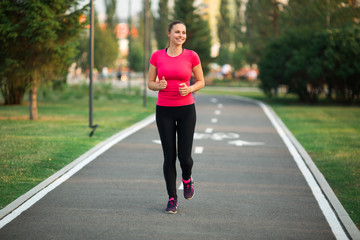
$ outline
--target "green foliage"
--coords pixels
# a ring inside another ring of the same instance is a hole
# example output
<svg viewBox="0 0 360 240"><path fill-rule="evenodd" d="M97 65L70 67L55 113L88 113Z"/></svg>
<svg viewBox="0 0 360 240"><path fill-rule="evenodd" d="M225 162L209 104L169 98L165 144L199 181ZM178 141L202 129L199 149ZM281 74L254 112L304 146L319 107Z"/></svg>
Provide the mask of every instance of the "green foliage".
<svg viewBox="0 0 360 240"><path fill-rule="evenodd" d="M344 29L339 29L327 30L317 33L302 31L289 32L277 39L270 42L265 49L259 65L262 84L261 86L265 93L272 95L280 85L286 85L289 93L296 93L301 101L312 102L316 102L320 94L327 93L328 99L335 97L338 102L345 103L352 103L360 99L360 27L349 27Z"/></svg>
<svg viewBox="0 0 360 240"><path fill-rule="evenodd" d="M155 25L154 23L155 31L155 35L157 43L157 47L158 49L162 49L166 47L168 37L167 36L169 20L168 0L159 0L158 16L154 19Z"/></svg>
<svg viewBox="0 0 360 240"><path fill-rule="evenodd" d="M219 65L230 64L232 65L231 59L232 53L229 48L230 47L220 47L219 52L219 54L217 58L217 62Z"/></svg>
<svg viewBox="0 0 360 240"><path fill-rule="evenodd" d="M220 13L217 20L218 24L218 36L221 46L221 48L225 48L230 46L229 45L232 41L232 26L229 8L229 1L227 0L221 0L220 3Z"/></svg>
<svg viewBox="0 0 360 240"><path fill-rule="evenodd" d="M106 21L107 27L111 33L115 40L116 40L116 35L115 30L114 32L116 26L119 21L116 16L116 12L117 0L104 0L106 12L106 17L107 15Z"/></svg>
<svg viewBox="0 0 360 240"><path fill-rule="evenodd" d="M94 14L95 17L94 22L94 67L100 71L101 71L104 66L111 67L113 66L115 61L118 57L118 48L119 48L117 40L113 34L112 29L108 27L104 29L101 29L98 20L96 12ZM84 70L89 69L89 38L88 34L83 34L79 40L78 49L78 53L76 59L77 65L79 66Z"/></svg>
<svg viewBox="0 0 360 240"><path fill-rule="evenodd" d="M360 9L350 5L348 0L330 0L326 1L306 0L289 0L288 5L285 5L283 13L281 16L283 20L282 21L283 29L305 29L313 31L321 31L327 28L341 28L353 25L353 19L360 16Z"/></svg>
<svg viewBox="0 0 360 240"><path fill-rule="evenodd" d="M220 45L219 54L216 60L219 65L230 64L236 71L245 65L246 57L248 54L248 46L250 45L244 46L243 43L244 39L244 35L241 30L243 26L241 12L241 0L235 0L235 15L233 19L231 17L228 0L222 0L220 3L220 14L217 19L218 23L218 37L220 41Z"/></svg>
<svg viewBox="0 0 360 240"><path fill-rule="evenodd" d="M24 94L32 79L38 81L42 81L60 75L67 71L68 66L74 58L76 51L76 40L83 26L79 21L79 17L86 11L87 5L81 9L77 9L77 0L71 0L67 1L63 0L43 1L33 0L26 1L0 1L0 43L1 47L0 52L0 87L6 104L17 104L21 103Z"/></svg>
<svg viewBox="0 0 360 240"><path fill-rule="evenodd" d="M174 19L181 20L184 22L187 28L187 39L184 44L184 48L190 49L195 51L200 57L204 73L207 74L209 70L208 64L213 60L210 55L211 47L211 36L209 24L207 20L206 21L207 16L202 16L196 12L198 9L194 7L194 0L176 0L174 10Z"/></svg>
<svg viewBox="0 0 360 240"><path fill-rule="evenodd" d="M251 0L247 2L245 16L247 32L244 40L244 44L251 48L246 57L248 63L258 63L263 49L267 42L278 35L278 29L279 25L278 18L280 4L274 0Z"/></svg>
<svg viewBox="0 0 360 240"><path fill-rule="evenodd" d="M330 0L326 1L308 0L289 0L287 4L283 4L277 0L248 0L245 15L246 25L247 31L244 40L244 44L248 45L250 50L246 60L250 63L258 63L260 59L263 50L267 42L290 31L291 32L297 31L302 32L318 32L327 29L340 28L344 28L358 24L360 20L360 7L355 7L350 5L348 0Z"/></svg>
<svg viewBox="0 0 360 240"><path fill-rule="evenodd" d="M132 70L136 72L140 72L144 70L144 45L142 41L141 43L139 38L133 40L131 46L131 55L129 59L130 61L130 67Z"/></svg>
<svg viewBox="0 0 360 240"><path fill-rule="evenodd" d="M103 30L97 25L94 30L95 30L94 37L94 65L99 71L106 66L111 67L115 64L114 63L118 56L118 49L119 49L118 45L117 40L114 39L111 29L107 28Z"/></svg>

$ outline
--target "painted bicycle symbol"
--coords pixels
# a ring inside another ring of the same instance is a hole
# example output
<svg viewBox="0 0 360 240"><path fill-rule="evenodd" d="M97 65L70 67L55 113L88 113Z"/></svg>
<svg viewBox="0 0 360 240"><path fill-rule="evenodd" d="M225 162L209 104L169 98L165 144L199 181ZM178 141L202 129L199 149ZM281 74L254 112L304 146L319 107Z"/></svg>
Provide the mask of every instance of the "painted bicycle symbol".
<svg viewBox="0 0 360 240"><path fill-rule="evenodd" d="M194 139L209 139L217 141L221 141L225 139L234 139L239 138L239 134L235 133L216 132L214 133L199 133L195 132L194 137Z"/></svg>
<svg viewBox="0 0 360 240"><path fill-rule="evenodd" d="M208 139L216 141L230 140L232 141L228 141L228 144L238 146L255 146L264 145L264 143L262 142L251 142L238 139L241 137L238 133L228 132L226 132L204 133L195 132L194 135L194 140L204 140ZM153 142L157 144L161 144L161 140L153 140Z"/></svg>

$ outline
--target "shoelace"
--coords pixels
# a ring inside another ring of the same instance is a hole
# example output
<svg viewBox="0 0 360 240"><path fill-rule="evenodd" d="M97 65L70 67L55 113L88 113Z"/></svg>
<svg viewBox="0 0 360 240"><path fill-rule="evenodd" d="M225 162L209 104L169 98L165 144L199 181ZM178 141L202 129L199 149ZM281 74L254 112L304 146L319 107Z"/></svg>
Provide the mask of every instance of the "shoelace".
<svg viewBox="0 0 360 240"><path fill-rule="evenodd" d="M186 188L186 191L190 191L189 190L191 186L192 182L188 182L190 183L184 183L184 187Z"/></svg>
<svg viewBox="0 0 360 240"><path fill-rule="evenodd" d="M168 207L176 206L176 201L174 200L172 200L168 202Z"/></svg>

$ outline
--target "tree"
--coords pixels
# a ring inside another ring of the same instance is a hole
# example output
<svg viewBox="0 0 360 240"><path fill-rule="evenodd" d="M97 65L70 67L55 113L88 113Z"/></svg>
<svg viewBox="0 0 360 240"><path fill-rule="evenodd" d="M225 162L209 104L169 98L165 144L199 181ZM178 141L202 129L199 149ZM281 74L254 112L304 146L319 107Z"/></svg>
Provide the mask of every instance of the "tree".
<svg viewBox="0 0 360 240"><path fill-rule="evenodd" d="M221 0L220 5L220 14L218 18L218 37L222 48L223 47L229 47L230 42L233 42L232 33L232 27L230 14L229 9L229 4L228 0Z"/></svg>
<svg viewBox="0 0 360 240"><path fill-rule="evenodd" d="M155 35L157 42L157 48L160 49L165 48L167 43L167 34L169 21L169 17L168 0L159 0L158 16L154 19L155 25Z"/></svg>
<svg viewBox="0 0 360 240"><path fill-rule="evenodd" d="M360 8L356 7L355 5L351 4L354 1L344 0L329 0L325 1L309 0L289 0L288 5L284 6L283 25L288 29L302 29L316 31L321 31L328 28L343 28L347 26L352 25L356 22L353 21L359 21L360 19L356 20L356 16L358 19L360 15Z"/></svg>
<svg viewBox="0 0 360 240"><path fill-rule="evenodd" d="M99 26L95 26L94 43L94 67L100 71L103 67L108 66L113 66L115 61L118 57L119 47L118 49L118 44L113 37L112 33L110 29L100 29Z"/></svg>
<svg viewBox="0 0 360 240"><path fill-rule="evenodd" d="M18 97L5 99L5 104L20 104L26 88L30 86L30 119L37 119L37 87L40 82L45 80L52 76L62 74L67 69L75 55L76 43L76 39L83 28L83 24L79 22L79 18L86 10L88 6L78 9L76 0L47 0L42 1L32 0L20 1L0 1L0 17L2 25L0 29L1 58L0 63L0 78L2 91L5 98L9 97L13 93L5 91L15 91L19 90Z"/></svg>
<svg viewBox="0 0 360 240"><path fill-rule="evenodd" d="M241 9L242 1L244 0L235 0L235 10L236 8L235 14L234 23L232 26L232 27L234 38L235 47L237 48L241 48L243 47L244 35L242 31L242 29L244 25L244 20L242 15L241 14Z"/></svg>
<svg viewBox="0 0 360 240"><path fill-rule="evenodd" d="M131 69L136 72L140 72L143 71L144 67L144 50L143 52L144 46L143 42L142 40L141 42L139 38L135 39L134 39L131 46L131 55L129 61L130 69Z"/></svg>
<svg viewBox="0 0 360 240"><path fill-rule="evenodd" d="M211 47L211 37L209 24L207 19L207 15L200 15L200 9L195 7L194 6L194 0L176 0L174 8L174 19L181 20L184 22L187 28L187 39L184 44L184 48L190 49L195 51L199 56L201 60L203 69L205 75L209 70L208 64L213 60L210 55Z"/></svg>
<svg viewBox="0 0 360 240"><path fill-rule="evenodd" d="M104 0L105 4L106 14L106 20L107 28L113 36L116 41L116 37L115 28L118 22L118 20L116 16L116 6L117 0Z"/></svg>
<svg viewBox="0 0 360 240"><path fill-rule="evenodd" d="M118 56L119 48L118 43L113 34L113 32L107 25L105 28L101 28L95 11L94 16L94 67L100 71L103 67L107 66L111 67L114 63ZM76 60L78 65L84 70L89 68L89 38L87 34L83 34L79 41L78 50L79 54L77 56Z"/></svg>
<svg viewBox="0 0 360 240"><path fill-rule="evenodd" d="M360 93L360 28L356 27L349 27L337 29L325 30L318 32L309 31L309 29L301 31L289 31L278 38L271 41L266 46L259 65L262 88L266 94L271 95L281 85L287 85L287 93L293 93L298 95L300 101L309 102L316 102L320 94L324 93L326 88L326 92L329 99L336 97L336 101L342 103L353 103L356 98L359 102Z"/></svg>
<svg viewBox="0 0 360 240"><path fill-rule="evenodd" d="M261 53L268 40L278 37L279 33L279 14L281 3L277 0L248 0L245 16L246 22L246 35L245 42L250 48L249 54L247 57L247 61L250 63L258 63L260 59Z"/></svg>
<svg viewBox="0 0 360 240"><path fill-rule="evenodd" d="M218 36L220 43L219 55L217 59L217 62L221 65L227 64L231 64L232 66L232 51L230 50L230 46L233 41L233 34L230 13L229 8L229 4L228 0L221 0L220 5L220 13L217 20L218 24Z"/></svg>
<svg viewBox="0 0 360 240"><path fill-rule="evenodd" d="M244 45L244 39L245 35L242 31L244 24L244 17L245 16L241 15L242 0L235 0L235 6L236 12L235 10L234 24L233 22L232 28L234 39L234 43L235 49L233 53L232 60L232 66L236 69L240 69L244 64L245 66L246 59L245 57L247 53L247 49Z"/></svg>

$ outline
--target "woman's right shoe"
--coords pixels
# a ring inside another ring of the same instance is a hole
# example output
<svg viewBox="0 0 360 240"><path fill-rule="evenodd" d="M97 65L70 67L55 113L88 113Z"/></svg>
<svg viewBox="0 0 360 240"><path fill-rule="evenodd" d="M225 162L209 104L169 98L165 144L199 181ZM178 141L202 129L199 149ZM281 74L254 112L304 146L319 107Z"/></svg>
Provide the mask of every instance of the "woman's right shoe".
<svg viewBox="0 0 360 240"><path fill-rule="evenodd" d="M167 213L172 214L176 214L177 212L178 201L173 198L170 198L168 202L167 207L165 211Z"/></svg>

